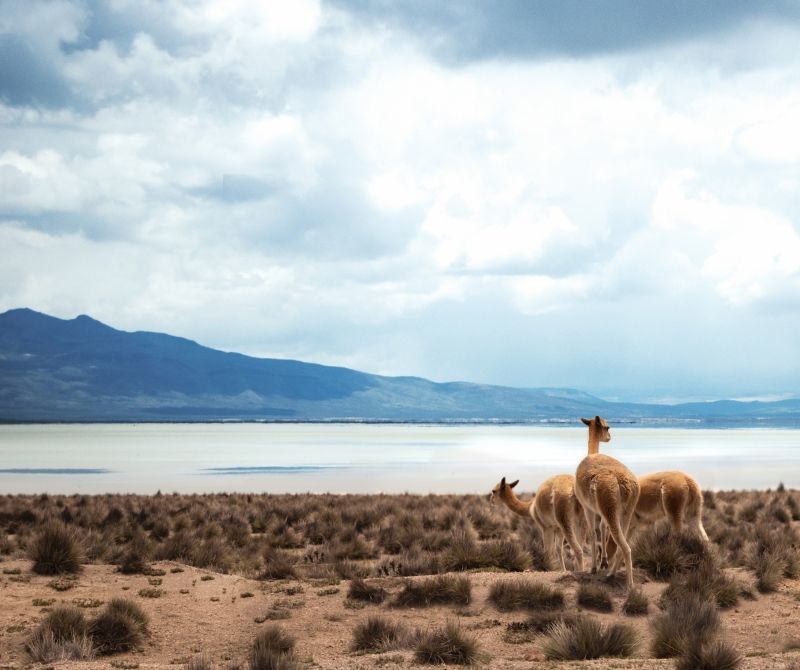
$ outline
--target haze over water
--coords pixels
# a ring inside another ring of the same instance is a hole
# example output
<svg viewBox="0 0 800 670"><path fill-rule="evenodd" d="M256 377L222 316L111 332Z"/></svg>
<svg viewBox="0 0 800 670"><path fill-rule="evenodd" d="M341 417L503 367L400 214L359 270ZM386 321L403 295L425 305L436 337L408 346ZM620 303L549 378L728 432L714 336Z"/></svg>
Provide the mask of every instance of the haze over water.
<svg viewBox="0 0 800 670"><path fill-rule="evenodd" d="M532 490L553 473L572 472L586 452L586 430L582 427L546 427L521 425L296 424L64 424L0 426L0 493L156 493L260 492L279 493L486 493L503 476L521 480L520 490ZM694 475L705 489L773 488L781 481L790 487L800 487L800 430L758 429L696 429L612 427L612 441L601 450L625 462L637 475L664 469L682 469Z"/></svg>

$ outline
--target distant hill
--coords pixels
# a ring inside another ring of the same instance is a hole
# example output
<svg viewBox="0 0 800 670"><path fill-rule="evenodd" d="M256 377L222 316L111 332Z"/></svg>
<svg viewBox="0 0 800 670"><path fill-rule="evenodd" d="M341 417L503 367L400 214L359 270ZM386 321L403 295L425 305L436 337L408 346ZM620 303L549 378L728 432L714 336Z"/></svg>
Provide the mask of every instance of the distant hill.
<svg viewBox="0 0 800 670"><path fill-rule="evenodd" d="M341 368L291 360L258 358L215 350L189 340L160 333L119 331L84 315L66 321L27 309L16 309L0 314L0 421L186 421L253 420L502 421L574 422L578 416L601 414L614 421L699 421L791 423L800 420L800 400L771 403L743 403L732 401L667 406L607 402L579 390L552 388L514 388L458 382L436 383L418 377L387 377Z"/></svg>

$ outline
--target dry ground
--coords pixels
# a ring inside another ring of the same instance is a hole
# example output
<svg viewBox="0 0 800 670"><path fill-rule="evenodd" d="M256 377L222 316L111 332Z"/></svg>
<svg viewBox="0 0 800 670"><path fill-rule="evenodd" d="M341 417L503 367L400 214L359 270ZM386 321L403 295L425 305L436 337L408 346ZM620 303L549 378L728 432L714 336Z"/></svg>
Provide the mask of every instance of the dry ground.
<svg viewBox="0 0 800 670"><path fill-rule="evenodd" d="M637 657L627 660L607 659L559 664L538 660L536 640L517 644L507 638L506 624L526 619L523 613L500 613L487 598L491 584L513 576L489 571L467 573L472 585L472 603L466 607L393 608L388 602L352 610L346 606L347 579L334 586L313 580L260 581L164 561L152 564L163 571L160 598L141 597L138 590L153 587L149 582L154 577L121 574L111 565L86 565L73 589L58 593L48 585L54 578L32 574L29 560L13 560L2 563L3 572L0 590L0 668L19 668L30 665L23 642L48 610L33 600L54 600L53 604L98 605L117 596L134 598L150 615L151 638L141 650L91 662L58 664L58 668L80 668L84 670L113 667L166 668L182 667L194 654L205 653L221 668L245 662L250 644L260 628L270 624L255 622L276 607L290 611L290 618L276 622L297 638L298 658L309 668L335 669L416 667L412 651L398 651L381 654L355 654L349 651L354 625L377 613L402 621L412 627L424 627L454 619L476 637L487 656L485 667L515 669L572 667L589 668L673 668L674 661L648 659L649 634L648 621L657 610L654 604L665 585L638 577L651 601L650 617L628 617L619 612L623 594L614 593L614 614L592 614L606 621L624 620L637 628L643 641ZM758 596L755 600L742 600L736 608L722 613L725 636L746 657L742 669L788 668L793 658L800 664L800 651L783 651L789 643L800 640L800 581L786 580L776 593ZM576 578L555 572L537 572L529 576L561 587L567 595L567 611L577 611L574 594ZM371 579L391 592L398 592L403 579L395 577ZM727 571L744 584L753 580L744 568Z"/></svg>

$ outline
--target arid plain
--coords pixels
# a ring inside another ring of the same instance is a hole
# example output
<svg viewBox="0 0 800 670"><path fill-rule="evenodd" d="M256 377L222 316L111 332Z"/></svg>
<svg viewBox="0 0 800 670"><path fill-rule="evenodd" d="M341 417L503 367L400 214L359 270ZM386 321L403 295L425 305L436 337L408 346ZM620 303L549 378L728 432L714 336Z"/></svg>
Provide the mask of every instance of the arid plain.
<svg viewBox="0 0 800 670"><path fill-rule="evenodd" d="M287 495L10 496L0 499L0 595L0 668L22 668L38 662L65 668L250 668L267 667L332 668L421 667L440 660L445 665L469 663L495 668L559 667L564 654L607 655L577 667L670 668L686 662L687 647L717 645L724 653L742 656L741 669L800 667L800 553L798 549L800 493L780 488L772 491L705 492L704 524L711 541L708 547L689 534L676 534L662 523L639 532L634 542L635 598L626 595L623 570L612 577L560 570L545 552L534 522L476 495L384 496ZM58 635L84 646L70 654L86 660L59 661Z"/></svg>

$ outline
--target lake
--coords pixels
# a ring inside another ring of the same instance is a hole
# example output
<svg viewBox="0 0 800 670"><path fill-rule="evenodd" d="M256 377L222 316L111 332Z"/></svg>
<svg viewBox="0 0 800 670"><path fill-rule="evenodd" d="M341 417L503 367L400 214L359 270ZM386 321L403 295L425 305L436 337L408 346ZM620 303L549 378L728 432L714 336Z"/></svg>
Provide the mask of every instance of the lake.
<svg viewBox="0 0 800 670"><path fill-rule="evenodd" d="M584 426L361 424L307 424L221 423L213 424L86 424L0 425L0 493L119 493L192 492L487 493L501 476L520 480L519 490L534 490L543 479L559 472L572 472L586 452L587 430ZM663 469L683 469L696 477L703 488L720 489L774 488L781 480L786 486L800 488L800 429L697 429L612 427L612 442L601 446L602 451L623 461L638 475Z"/></svg>

